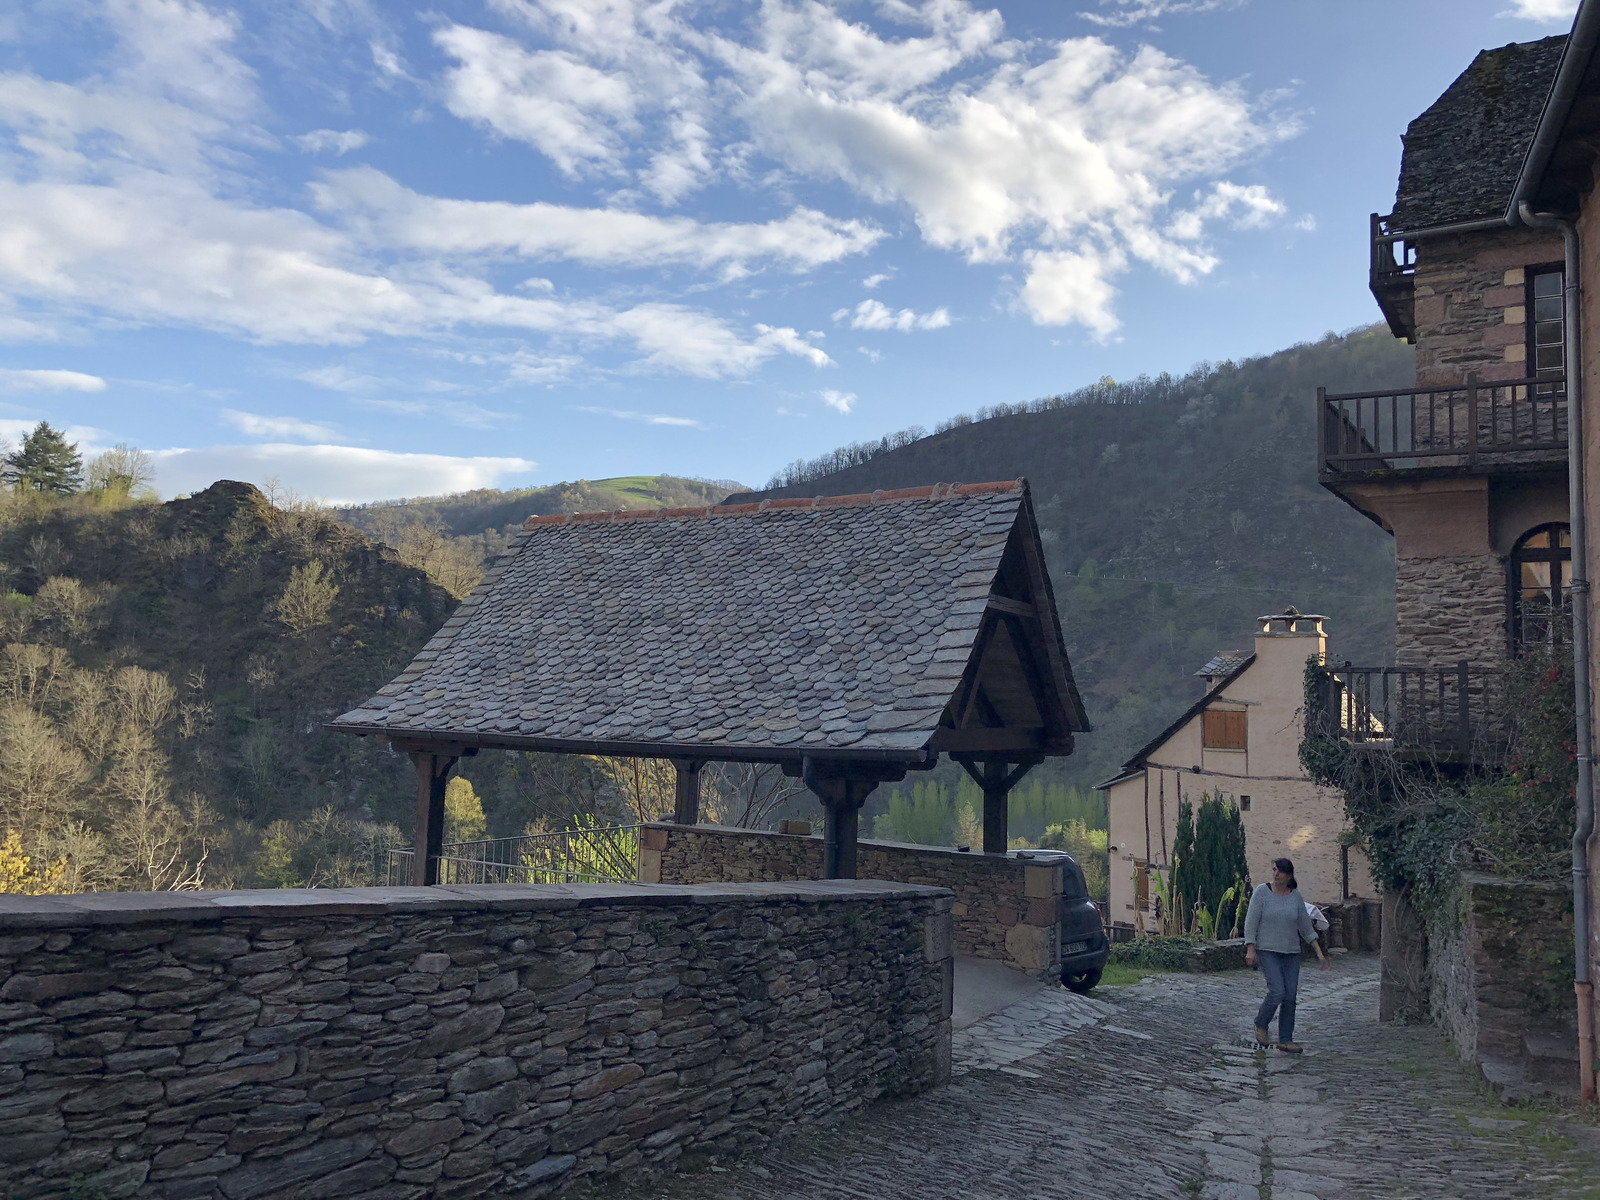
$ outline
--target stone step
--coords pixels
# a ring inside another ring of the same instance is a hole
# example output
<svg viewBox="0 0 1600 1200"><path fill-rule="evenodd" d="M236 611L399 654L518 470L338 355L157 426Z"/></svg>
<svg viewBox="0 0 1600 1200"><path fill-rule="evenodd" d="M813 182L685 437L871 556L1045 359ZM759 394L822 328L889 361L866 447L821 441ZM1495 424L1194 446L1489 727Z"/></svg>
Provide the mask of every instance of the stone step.
<svg viewBox="0 0 1600 1200"><path fill-rule="evenodd" d="M1578 1051L1576 1034L1562 1032L1528 1032L1523 1036L1525 1071L1525 1078L1563 1092L1570 1090L1576 1093L1578 1086Z"/></svg>

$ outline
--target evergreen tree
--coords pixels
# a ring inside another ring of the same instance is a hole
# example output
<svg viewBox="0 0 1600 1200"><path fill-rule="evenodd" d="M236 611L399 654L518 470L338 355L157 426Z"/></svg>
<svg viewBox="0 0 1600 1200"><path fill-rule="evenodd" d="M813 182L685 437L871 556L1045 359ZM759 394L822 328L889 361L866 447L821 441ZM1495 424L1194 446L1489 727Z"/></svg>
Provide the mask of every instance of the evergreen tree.
<svg viewBox="0 0 1600 1200"><path fill-rule="evenodd" d="M1182 893L1186 913L1191 912L1197 899L1215 916L1223 893L1239 879L1249 880L1242 821L1236 803L1219 792L1203 795L1197 812L1192 811L1187 800L1180 806L1177 841L1174 852L1178 860L1175 870L1175 891Z"/></svg>
<svg viewBox="0 0 1600 1200"><path fill-rule="evenodd" d="M82 461L76 444L67 442L63 434L42 421L29 433L24 435L20 447L6 456L0 476L5 482L37 491L71 495L82 489Z"/></svg>
<svg viewBox="0 0 1600 1200"><path fill-rule="evenodd" d="M1171 881L1172 902L1185 928L1190 920L1195 894L1195 838L1193 806L1189 800L1180 800L1171 860L1172 864Z"/></svg>

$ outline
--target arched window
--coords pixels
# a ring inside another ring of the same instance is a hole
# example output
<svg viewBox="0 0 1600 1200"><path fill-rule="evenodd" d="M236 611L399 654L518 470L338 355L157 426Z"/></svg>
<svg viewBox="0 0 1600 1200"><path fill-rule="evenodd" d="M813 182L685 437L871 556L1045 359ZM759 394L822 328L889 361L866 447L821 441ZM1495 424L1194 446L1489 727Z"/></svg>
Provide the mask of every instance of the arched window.
<svg viewBox="0 0 1600 1200"><path fill-rule="evenodd" d="M1566 640L1569 598L1571 547L1569 526L1564 523L1552 523L1535 528L1518 541L1509 560L1509 627L1512 654L1520 654L1527 646L1552 644Z"/></svg>

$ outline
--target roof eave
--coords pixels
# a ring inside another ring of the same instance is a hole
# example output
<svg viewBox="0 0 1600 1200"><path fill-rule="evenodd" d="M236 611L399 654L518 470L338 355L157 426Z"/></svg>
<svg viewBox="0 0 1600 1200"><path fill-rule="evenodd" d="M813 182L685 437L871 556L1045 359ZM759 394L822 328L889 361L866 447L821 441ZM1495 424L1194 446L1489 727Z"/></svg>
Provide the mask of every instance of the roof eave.
<svg viewBox="0 0 1600 1200"><path fill-rule="evenodd" d="M1600 0L1582 0L1560 60L1553 83L1546 99L1503 218L1506 224L1519 224L1521 202L1533 203L1572 109L1600 38Z"/></svg>
<svg viewBox="0 0 1600 1200"><path fill-rule="evenodd" d="M1186 724L1201 712L1256 661L1256 655L1252 652L1232 671L1206 692L1203 696L1143 747L1121 767L1122 777L1136 774L1145 769L1149 756L1173 736Z"/></svg>
<svg viewBox="0 0 1600 1200"><path fill-rule="evenodd" d="M400 728L335 720L324 725L328 731L359 736L376 736L397 743L456 746L475 750L492 749L630 757L699 759L713 761L783 763L798 762L807 757L864 762L903 763L910 769L933 765L938 753L929 746L933 730L921 746L910 748L795 746L786 747L596 739L537 738L506 734L487 734L451 729Z"/></svg>

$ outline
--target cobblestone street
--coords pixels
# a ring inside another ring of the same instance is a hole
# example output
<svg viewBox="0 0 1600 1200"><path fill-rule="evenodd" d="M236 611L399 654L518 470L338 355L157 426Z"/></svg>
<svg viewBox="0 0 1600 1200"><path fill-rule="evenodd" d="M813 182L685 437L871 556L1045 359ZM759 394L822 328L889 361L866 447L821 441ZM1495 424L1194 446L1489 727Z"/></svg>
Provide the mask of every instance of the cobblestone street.
<svg viewBox="0 0 1600 1200"><path fill-rule="evenodd" d="M1433 1198L1600 1197L1600 1134L1549 1109L1502 1108L1432 1029L1395 1027L1377 1023L1377 958L1363 955L1303 974L1298 1029L1304 1057L1254 1050L1250 1027L1262 984L1255 973L1161 976L1131 988L1099 989L1092 999L1050 988L955 1034L953 1083L931 1095L880 1105L840 1127L791 1140L760 1157L628 1194L709 1200L845 1197L867 1200L1068 1197L1111 1200L1196 1196L1202 1200L1331 1200Z"/></svg>

